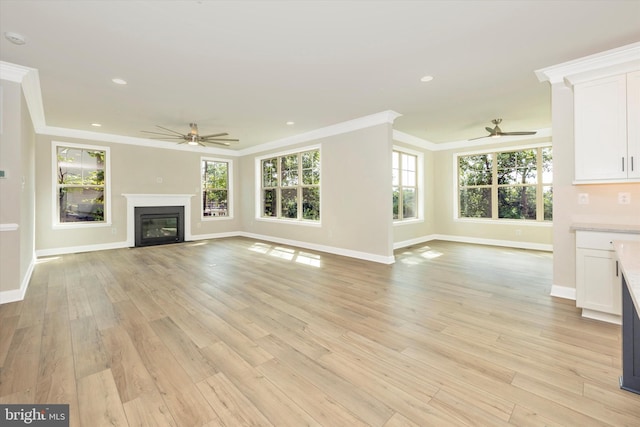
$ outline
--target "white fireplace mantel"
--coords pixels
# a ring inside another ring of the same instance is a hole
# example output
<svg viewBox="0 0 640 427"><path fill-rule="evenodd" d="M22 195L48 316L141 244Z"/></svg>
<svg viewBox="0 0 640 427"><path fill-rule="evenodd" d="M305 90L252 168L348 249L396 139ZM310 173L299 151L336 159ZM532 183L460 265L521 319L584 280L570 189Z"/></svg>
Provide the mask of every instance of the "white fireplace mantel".
<svg viewBox="0 0 640 427"><path fill-rule="evenodd" d="M190 211L192 194L122 194L127 200L127 244L132 248L135 244L135 207L172 206L180 206L184 207L184 225L185 229L184 236L186 242L192 240L191 233L191 225L190 223L191 215Z"/></svg>

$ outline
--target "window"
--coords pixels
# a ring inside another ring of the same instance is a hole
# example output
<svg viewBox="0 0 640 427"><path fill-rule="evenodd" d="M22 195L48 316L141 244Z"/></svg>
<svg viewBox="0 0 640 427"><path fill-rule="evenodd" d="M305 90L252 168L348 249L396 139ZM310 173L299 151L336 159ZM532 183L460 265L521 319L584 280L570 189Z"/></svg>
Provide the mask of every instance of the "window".
<svg viewBox="0 0 640 427"><path fill-rule="evenodd" d="M260 217L265 218L292 219L316 221L320 221L320 149L311 150L295 153L289 153L260 160L261 193L260 200Z"/></svg>
<svg viewBox="0 0 640 427"><path fill-rule="evenodd" d="M105 147L83 146L75 144L60 144L54 142L53 146L55 167L54 172L55 189L54 194L54 224L88 223L95 224L104 224L109 222L108 171L108 158L109 150Z"/></svg>
<svg viewBox="0 0 640 427"><path fill-rule="evenodd" d="M229 177L232 171L231 162L224 160L204 158L202 160L201 182L202 190L202 218L227 217L231 217L231 189Z"/></svg>
<svg viewBox="0 0 640 427"><path fill-rule="evenodd" d="M417 186L418 180L418 156L398 151L393 151L392 158L393 212L393 219L397 221L409 220L418 218L418 190Z"/></svg>
<svg viewBox="0 0 640 427"><path fill-rule="evenodd" d="M457 156L458 180L458 218L519 219L539 221L552 221L552 149L548 146L518 150L484 153Z"/></svg>

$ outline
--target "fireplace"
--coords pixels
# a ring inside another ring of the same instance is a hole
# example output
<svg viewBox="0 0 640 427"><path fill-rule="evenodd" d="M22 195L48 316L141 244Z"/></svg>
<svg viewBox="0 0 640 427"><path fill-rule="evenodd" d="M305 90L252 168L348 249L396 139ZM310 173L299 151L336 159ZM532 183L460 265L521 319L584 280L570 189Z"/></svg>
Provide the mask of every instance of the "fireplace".
<svg viewBox="0 0 640 427"><path fill-rule="evenodd" d="M134 211L135 221L135 247L175 243L184 241L184 206L153 206L151 207L135 207Z"/></svg>
<svg viewBox="0 0 640 427"><path fill-rule="evenodd" d="M191 200L194 194L121 194L126 198L127 210L127 243L129 247L138 246L136 243L136 238L137 230L135 209L140 208L177 207L183 209L183 216L181 222L183 242L192 240L191 233ZM169 226L159 228L173 228ZM172 223L167 224L172 225Z"/></svg>

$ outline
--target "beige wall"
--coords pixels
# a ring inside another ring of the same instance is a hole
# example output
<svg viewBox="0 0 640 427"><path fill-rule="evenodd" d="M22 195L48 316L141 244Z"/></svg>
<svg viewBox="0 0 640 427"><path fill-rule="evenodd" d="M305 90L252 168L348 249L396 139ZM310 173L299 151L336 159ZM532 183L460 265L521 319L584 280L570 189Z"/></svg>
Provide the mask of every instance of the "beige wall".
<svg viewBox="0 0 640 427"><path fill-rule="evenodd" d="M571 288L575 288L575 233L569 229L573 223L590 223L613 224L640 225L640 184L573 185L574 165L573 102L573 91L560 82L552 86L552 124L554 135L554 227L553 231L554 251L554 285ZM632 202L628 205L617 204L618 192L630 192ZM579 193L589 193L589 205L578 205Z"/></svg>
<svg viewBox="0 0 640 427"><path fill-rule="evenodd" d="M247 233L295 241L347 251L360 253L372 257L392 257L392 215L390 207L391 197L391 124L382 124L282 149L258 153L241 159L242 210L243 228ZM256 189L255 168L256 159L274 153L301 149L318 144L321 150L321 226L308 226L289 222L260 220L255 218L256 206L255 193Z"/></svg>
<svg viewBox="0 0 640 427"><path fill-rule="evenodd" d="M6 172L6 179L0 179L0 224L17 224L18 230L0 231L0 292L18 292L30 275L30 270L35 262L34 235L34 167L33 163L34 137L33 127L26 103L23 97L20 83L1 80L0 85L2 92L2 132L0 136L0 168Z"/></svg>
<svg viewBox="0 0 640 427"><path fill-rule="evenodd" d="M529 221L498 222L492 221L462 221L454 219L454 196L457 190L457 185L455 179L457 175L454 164L456 155L460 153L479 151L503 150L511 148L549 142L549 138L533 138L526 140L521 140L516 143L476 145L472 147L438 151L434 153L434 172L436 177L435 200L436 207L435 214L436 233L450 238L477 239L481 241L494 241L501 244L511 244L524 247L550 247L552 243L552 225L548 223L541 224ZM554 148L554 168L555 166L555 146Z"/></svg>
<svg viewBox="0 0 640 427"><path fill-rule="evenodd" d="M195 151L187 151L137 146L133 145L39 135L37 139L37 147L35 159L37 167L37 180L36 193L37 207L36 246L39 251L92 246L123 244L127 239L126 198L121 194L193 194L191 205L191 232L194 238L203 235L233 232L240 230L240 220L236 215L233 219L203 220L200 215L200 162L202 157L229 158L234 164L234 176L238 176L237 160L226 156L221 156ZM64 229L53 229L52 191L53 185L52 160L52 141L108 147L110 152L111 188L111 226ZM234 212L237 212L238 186L234 186Z"/></svg>
<svg viewBox="0 0 640 427"><path fill-rule="evenodd" d="M395 222L393 228L393 238L395 246L406 246L418 242L436 233L435 212L440 208L435 201L436 180L435 179L436 175L434 169L434 152L426 149L395 141L394 144L401 150L404 148L410 150L407 152L418 152L422 153L423 159L423 180L419 184L424 189L423 202L423 220L418 222L411 221L407 222Z"/></svg>

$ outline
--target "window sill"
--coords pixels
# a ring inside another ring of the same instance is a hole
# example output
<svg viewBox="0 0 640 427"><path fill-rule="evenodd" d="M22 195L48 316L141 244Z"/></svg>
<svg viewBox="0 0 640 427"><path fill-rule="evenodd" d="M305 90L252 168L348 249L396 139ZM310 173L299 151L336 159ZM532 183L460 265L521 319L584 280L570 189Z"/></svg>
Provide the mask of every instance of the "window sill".
<svg viewBox="0 0 640 427"><path fill-rule="evenodd" d="M421 223L425 222L423 218L416 218L418 219L402 220L394 220L393 223L394 226L399 226L415 224Z"/></svg>
<svg viewBox="0 0 640 427"><path fill-rule="evenodd" d="M233 216L208 216L204 217L201 217L201 221L206 222L213 221L230 220L234 219Z"/></svg>
<svg viewBox="0 0 640 427"><path fill-rule="evenodd" d="M110 227L112 226L111 222L74 222L72 223L59 223L53 224L52 229L56 230L71 229L96 228L103 227Z"/></svg>
<svg viewBox="0 0 640 427"><path fill-rule="evenodd" d="M504 225L532 226L537 227L553 227L553 221L520 220L506 219L492 219L488 218L484 219L480 218L454 218L454 222L481 224Z"/></svg>
<svg viewBox="0 0 640 427"><path fill-rule="evenodd" d="M321 227L321 221L299 220L295 219L291 219L269 218L259 217L255 220L262 222L275 223L304 226L317 227Z"/></svg>

